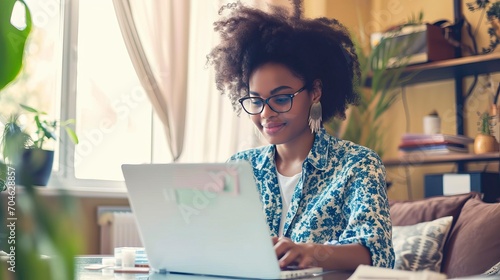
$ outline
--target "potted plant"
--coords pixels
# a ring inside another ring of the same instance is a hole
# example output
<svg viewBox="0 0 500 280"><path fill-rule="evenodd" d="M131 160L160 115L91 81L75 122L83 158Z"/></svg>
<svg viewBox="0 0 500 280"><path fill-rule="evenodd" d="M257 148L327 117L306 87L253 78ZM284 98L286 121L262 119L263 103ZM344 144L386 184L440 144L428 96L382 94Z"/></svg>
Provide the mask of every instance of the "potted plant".
<svg viewBox="0 0 500 280"><path fill-rule="evenodd" d="M488 112L484 112L481 114L479 114L478 128L479 132L477 136L475 137L474 142L474 154L481 154L493 152L498 150L498 144L495 137L492 134L492 127L497 124L493 123L493 118Z"/></svg>
<svg viewBox="0 0 500 280"><path fill-rule="evenodd" d="M49 120L46 113L26 105L20 104L21 108L33 115L33 124L36 128L36 132L32 136L21 128L18 115L12 116L6 124L4 130L2 141L2 145L3 155L6 162L18 167L19 173L17 184L23 185L27 184L41 186L46 186L51 174L54 157L54 151L45 148L46 144L52 140L57 140L56 132L58 128L64 128L71 141L76 144L78 143L78 138L75 132L69 125L75 123L72 119L59 123L55 120Z"/></svg>

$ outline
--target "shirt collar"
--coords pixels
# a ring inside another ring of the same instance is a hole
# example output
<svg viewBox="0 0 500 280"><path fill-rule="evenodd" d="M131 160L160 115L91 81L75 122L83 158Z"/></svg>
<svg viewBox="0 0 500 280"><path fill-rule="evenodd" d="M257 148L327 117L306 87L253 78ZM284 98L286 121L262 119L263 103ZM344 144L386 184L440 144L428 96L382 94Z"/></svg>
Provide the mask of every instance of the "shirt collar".
<svg viewBox="0 0 500 280"><path fill-rule="evenodd" d="M256 163L255 165L258 170L263 170L264 166L268 166L275 165L274 163L275 149L275 145L269 145L265 147L264 147L261 153L257 156Z"/></svg>
<svg viewBox="0 0 500 280"><path fill-rule="evenodd" d="M328 159L330 158L329 151L330 151L329 146L336 143L337 139L334 137L328 134L324 128L320 128L320 130L316 133L314 141L313 146L307 157L305 161L311 164L314 168L322 170L326 169L328 165ZM262 154L261 152L257 158L256 168L260 170L265 166L269 164L274 165L274 161L276 145L269 145L263 148Z"/></svg>
<svg viewBox="0 0 500 280"><path fill-rule="evenodd" d="M328 154L331 152L330 145L335 145L337 139L327 133L323 127L316 133L314 142L310 152L307 157L305 161L310 163L313 167L320 170L325 170L328 166L328 160L332 155Z"/></svg>

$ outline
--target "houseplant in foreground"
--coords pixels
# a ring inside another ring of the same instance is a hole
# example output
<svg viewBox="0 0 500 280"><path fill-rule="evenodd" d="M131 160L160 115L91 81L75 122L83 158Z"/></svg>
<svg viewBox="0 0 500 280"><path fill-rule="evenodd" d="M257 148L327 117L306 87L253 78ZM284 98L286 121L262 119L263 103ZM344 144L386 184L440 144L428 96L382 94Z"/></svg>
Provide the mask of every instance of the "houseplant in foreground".
<svg viewBox="0 0 500 280"><path fill-rule="evenodd" d="M1 260L0 265L0 279L74 279L75 275L74 257L82 252L83 238L79 226L80 220L75 203L72 198L62 193L54 203L49 203L40 196L35 188L30 184L26 184L21 192L16 189L15 178L18 175L14 166L0 161L0 176L6 169L10 176L2 176L6 179L0 187L0 219L3 226L0 227L0 249L8 254L7 261ZM22 67L24 47L32 25L30 12L24 0L1 0L0 6L0 95L2 89L15 79ZM10 22L13 9L16 3L24 6L26 26L23 30L16 29ZM49 255L50 259L41 258L41 255ZM14 38L16 43L12 44Z"/></svg>

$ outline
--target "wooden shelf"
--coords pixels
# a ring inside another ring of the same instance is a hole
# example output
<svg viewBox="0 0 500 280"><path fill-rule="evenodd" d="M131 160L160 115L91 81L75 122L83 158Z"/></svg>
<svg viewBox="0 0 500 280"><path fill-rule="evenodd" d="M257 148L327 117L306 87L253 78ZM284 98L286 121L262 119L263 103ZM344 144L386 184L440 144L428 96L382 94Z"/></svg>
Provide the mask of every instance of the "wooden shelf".
<svg viewBox="0 0 500 280"><path fill-rule="evenodd" d="M495 153L482 154L478 155L469 153L460 154L460 153L455 154L443 155L434 155L416 154L409 156L405 156L397 158L391 159L383 160L384 165L387 167L406 166L412 166L432 164L455 163L480 162L492 161L496 161L500 162L500 152L493 152Z"/></svg>
<svg viewBox="0 0 500 280"><path fill-rule="evenodd" d="M471 56L452 59L408 66L403 73L402 78L408 77L410 75L415 75L405 85L436 81L450 79L455 79L458 77L463 77L478 74L492 73L500 71L500 53L496 52L491 54ZM371 85L371 79L369 78L365 85Z"/></svg>
<svg viewBox="0 0 500 280"><path fill-rule="evenodd" d="M497 52L485 55L479 55L421 64L408 66L403 73L402 78L412 75L412 79L404 84L407 85L451 79L459 82L463 77L488 73L500 72L500 53ZM417 154L390 159L383 160L385 167L412 166L417 166L431 164L444 164L448 163L459 164L459 170L465 163L476 162L486 162L491 161L500 162L500 152L491 153L478 155L470 153L464 154L433 155ZM462 114L457 111L457 122L462 123ZM456 88L456 95L462 96L462 88ZM461 97L460 100L456 100L456 106L459 107L463 106ZM462 134L462 129L457 129L457 134ZM367 81L368 86L371 81Z"/></svg>

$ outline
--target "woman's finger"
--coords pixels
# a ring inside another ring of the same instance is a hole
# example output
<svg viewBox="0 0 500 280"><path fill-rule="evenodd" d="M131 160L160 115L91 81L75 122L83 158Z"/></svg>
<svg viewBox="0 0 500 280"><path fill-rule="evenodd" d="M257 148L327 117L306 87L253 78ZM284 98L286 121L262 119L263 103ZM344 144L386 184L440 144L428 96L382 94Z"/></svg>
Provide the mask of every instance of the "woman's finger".
<svg viewBox="0 0 500 280"><path fill-rule="evenodd" d="M305 255L304 257L303 255L298 265L301 268L305 268L313 266L315 266L315 262L313 257L308 255Z"/></svg>
<svg viewBox="0 0 500 280"><path fill-rule="evenodd" d="M273 246L274 245L276 245L277 241L278 243L279 237L272 237Z"/></svg>
<svg viewBox="0 0 500 280"><path fill-rule="evenodd" d="M278 239L274 246L275 251L278 258L281 258L289 249L295 245L290 239L284 238L283 237Z"/></svg>
<svg viewBox="0 0 500 280"><path fill-rule="evenodd" d="M295 264L299 262L300 260L300 251L297 247L293 247L289 249L279 260L280 267L283 268L292 264Z"/></svg>

